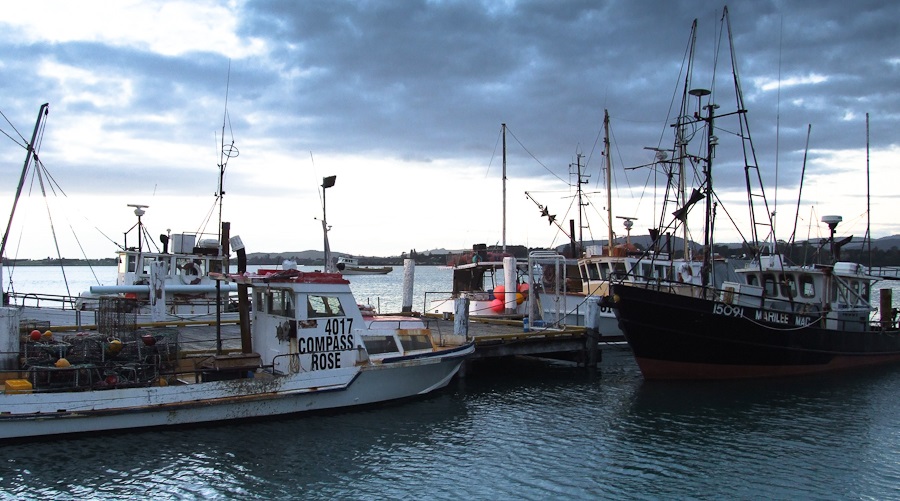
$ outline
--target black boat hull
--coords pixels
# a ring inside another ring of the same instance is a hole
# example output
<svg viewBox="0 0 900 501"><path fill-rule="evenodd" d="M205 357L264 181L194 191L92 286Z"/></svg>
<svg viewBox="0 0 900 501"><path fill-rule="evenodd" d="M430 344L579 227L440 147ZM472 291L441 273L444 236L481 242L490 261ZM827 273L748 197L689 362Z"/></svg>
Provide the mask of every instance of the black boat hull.
<svg viewBox="0 0 900 501"><path fill-rule="evenodd" d="M765 310L637 287L618 285L613 288L617 318L645 379L724 379L797 375L900 362L900 335L897 331L864 329L868 324L856 324L856 330L823 328L827 324L818 316Z"/></svg>

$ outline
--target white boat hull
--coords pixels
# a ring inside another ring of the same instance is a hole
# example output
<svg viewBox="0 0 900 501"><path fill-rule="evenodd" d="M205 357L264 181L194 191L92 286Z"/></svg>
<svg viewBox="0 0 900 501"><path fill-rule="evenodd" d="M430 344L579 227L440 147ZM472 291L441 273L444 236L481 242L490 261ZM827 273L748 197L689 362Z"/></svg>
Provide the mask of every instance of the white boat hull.
<svg viewBox="0 0 900 501"><path fill-rule="evenodd" d="M379 364L312 372L303 372L288 376L272 376L192 384L73 392L9 394L0 395L0 441L82 433L217 422L304 413L384 402L425 394L446 386L459 369L462 362L475 349L471 343L439 354L387 360Z"/></svg>

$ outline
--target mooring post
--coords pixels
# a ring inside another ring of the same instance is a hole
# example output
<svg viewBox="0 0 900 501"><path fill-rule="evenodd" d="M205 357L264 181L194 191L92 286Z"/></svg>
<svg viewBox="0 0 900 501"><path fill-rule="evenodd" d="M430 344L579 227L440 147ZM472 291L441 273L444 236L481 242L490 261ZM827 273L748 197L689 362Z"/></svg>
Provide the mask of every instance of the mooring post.
<svg viewBox="0 0 900 501"><path fill-rule="evenodd" d="M600 354L599 351L599 340L600 336L599 329L599 316L600 311L599 302L596 297L591 297L587 302L587 313L585 319L586 333L585 346L587 353L587 361L586 365L589 367L596 367L599 361Z"/></svg>
<svg viewBox="0 0 900 501"><path fill-rule="evenodd" d="M888 288L880 289L880 309L881 325L883 329L891 329L893 322L892 295L892 289Z"/></svg>
<svg viewBox="0 0 900 501"><path fill-rule="evenodd" d="M499 298L504 302L504 310L506 314L512 314L516 312L517 306L516 296L517 292L517 280L516 257L503 257L504 283L504 287L505 293L503 298Z"/></svg>
<svg viewBox="0 0 900 501"><path fill-rule="evenodd" d="M461 336L468 339L469 313L469 298L460 297L455 299L454 304L454 335Z"/></svg>
<svg viewBox="0 0 900 501"><path fill-rule="evenodd" d="M404 259L403 291L402 304L402 312L412 312L412 303L414 283L415 261L412 259Z"/></svg>

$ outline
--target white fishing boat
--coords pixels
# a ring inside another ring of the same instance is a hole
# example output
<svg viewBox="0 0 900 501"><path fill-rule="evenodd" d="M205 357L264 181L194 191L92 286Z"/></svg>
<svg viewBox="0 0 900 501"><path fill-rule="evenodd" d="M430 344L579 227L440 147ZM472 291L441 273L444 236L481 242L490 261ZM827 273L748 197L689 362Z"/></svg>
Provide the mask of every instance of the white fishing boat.
<svg viewBox="0 0 900 501"><path fill-rule="evenodd" d="M40 325L82 328L94 327L102 323L100 304L102 299L125 298L120 304L137 315L137 323L185 321L212 321L224 319L237 320L232 294L237 288L232 284L220 285L210 278L210 273L227 271L229 254L228 243L229 224L221 222L222 177L228 159L238 154L233 145L223 145L217 199L220 219L216 233L208 234L194 232L159 234L159 244L155 243L142 219L148 206L139 204L129 204L138 220L126 233L117 253L117 272L115 285L96 285L87 290L65 295L48 294L29 291L3 290L3 305L19 307L22 319ZM0 249L0 256L5 257L6 244L22 188L28 176L50 176L38 172L43 166L33 162L32 152L37 150L33 142L23 166L14 203ZM41 107L35 127L34 142L48 109L46 104ZM4 281L0 274L0 289Z"/></svg>
<svg viewBox="0 0 900 501"><path fill-rule="evenodd" d="M381 275L390 273L394 268L390 266L364 266L360 265L358 259L348 256L342 256L337 258L335 266L338 271L339 272L344 275Z"/></svg>
<svg viewBox="0 0 900 501"><path fill-rule="evenodd" d="M524 316L526 309L525 301L528 294L527 265L518 261L512 256L499 252L489 251L485 244L475 244L471 253L466 252L456 258L452 267L452 288L449 293L434 291L426 293L427 302L426 313L433 314L454 314L457 300L462 299L468 301L468 315L473 317Z"/></svg>
<svg viewBox="0 0 900 501"><path fill-rule="evenodd" d="M613 220L612 171L609 136L609 113L604 114L604 143L606 166L606 201L608 238L606 245L586 245L575 241L574 229L567 234L571 242L570 258L555 253L537 252L530 257L531 267L537 266L544 272L536 274L533 289L536 302L528 310L533 323L554 327L594 325L604 340L624 340L624 336L609 300L611 283L644 287L655 284L664 284L672 290L682 294L692 294L691 285L701 285L701 268L704 264L691 246L685 225L665 227L661 221L659 230L651 230L651 245L644 251L632 244L631 234L634 218L621 215L626 233L624 242L618 243L611 224ZM669 205L691 203L697 195L693 193L692 200L685 200L684 187L680 186L682 166L668 159L667 150L657 150L656 160L649 166L657 167L668 173L666 193L671 193L673 200L666 200L662 210L664 218L670 212ZM717 284L737 278L732 267L724 260L714 258L711 263L717 270ZM682 232L680 255L675 253L672 234ZM544 216L566 233L544 206L538 204ZM583 195L580 182L575 188L579 207L587 205L581 201ZM582 178L581 165L578 161L578 177ZM597 309L590 309L591 303L596 303ZM588 314L594 314L596 318L588 318Z"/></svg>
<svg viewBox="0 0 900 501"><path fill-rule="evenodd" d="M185 329L141 329L129 332L62 336L38 332L19 335L15 308L7 308L2 357L4 390L0 397L0 440L18 440L68 434L230 421L344 408L390 401L425 394L446 386L475 347L471 340L461 339L451 345L449 335L436 342L420 318L363 316L346 280L340 274L291 270L266 270L253 274L213 274L214 278L238 286L244 308L249 290L255 306L243 332L240 351L191 354L178 348Z"/></svg>

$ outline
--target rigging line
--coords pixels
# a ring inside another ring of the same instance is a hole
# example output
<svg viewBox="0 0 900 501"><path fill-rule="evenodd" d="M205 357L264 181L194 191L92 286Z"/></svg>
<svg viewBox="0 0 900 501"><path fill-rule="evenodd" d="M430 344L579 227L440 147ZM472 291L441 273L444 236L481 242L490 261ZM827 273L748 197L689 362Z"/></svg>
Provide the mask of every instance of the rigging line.
<svg viewBox="0 0 900 501"><path fill-rule="evenodd" d="M24 148L26 147L27 141L22 135L16 128L15 126L1 110L0 112L0 116L2 116L19 137L23 143L19 143L19 141L8 134L4 131L1 132L8 137L14 142L21 147Z"/></svg>
<svg viewBox="0 0 900 501"><path fill-rule="evenodd" d="M559 176L545 165L533 154L528 149L517 137L510 129L507 125L507 131L526 152L540 165L548 172L562 182L568 184L568 182Z"/></svg>
<svg viewBox="0 0 900 501"><path fill-rule="evenodd" d="M719 208L723 211L728 218L731 223L733 228L737 231L741 239L743 244L749 245L749 243L745 237L739 226L729 212L723 201L720 199L716 193L713 193L713 197L714 197L717 203Z"/></svg>
<svg viewBox="0 0 900 501"><path fill-rule="evenodd" d="M779 170L780 144L780 98L782 78L782 63L783 41L783 14L780 22L779 45L778 76L777 94L776 95L777 102L776 107L776 126L775 149L775 184L773 198L773 211L777 211L777 206ZM793 233L790 238L793 239Z"/></svg>
<svg viewBox="0 0 900 501"><path fill-rule="evenodd" d="M71 294L61 255L58 239L56 234L55 227L52 216L43 179L42 169L38 168L35 171L43 197L47 213L54 244L59 261L67 296L71 296Z"/></svg>
<svg viewBox="0 0 900 501"><path fill-rule="evenodd" d="M485 179L489 178L490 171L493 161L496 157L497 148L501 141L502 137L502 125L501 130L498 134L494 150L493 150L491 158L489 162L488 169L485 175Z"/></svg>
<svg viewBox="0 0 900 501"><path fill-rule="evenodd" d="M86 254L86 252L77 235L74 228L70 222L69 227L77 244L82 255L88 264L88 268L89 268L94 278L97 285L101 285L100 281L96 274L96 272L90 260Z"/></svg>

